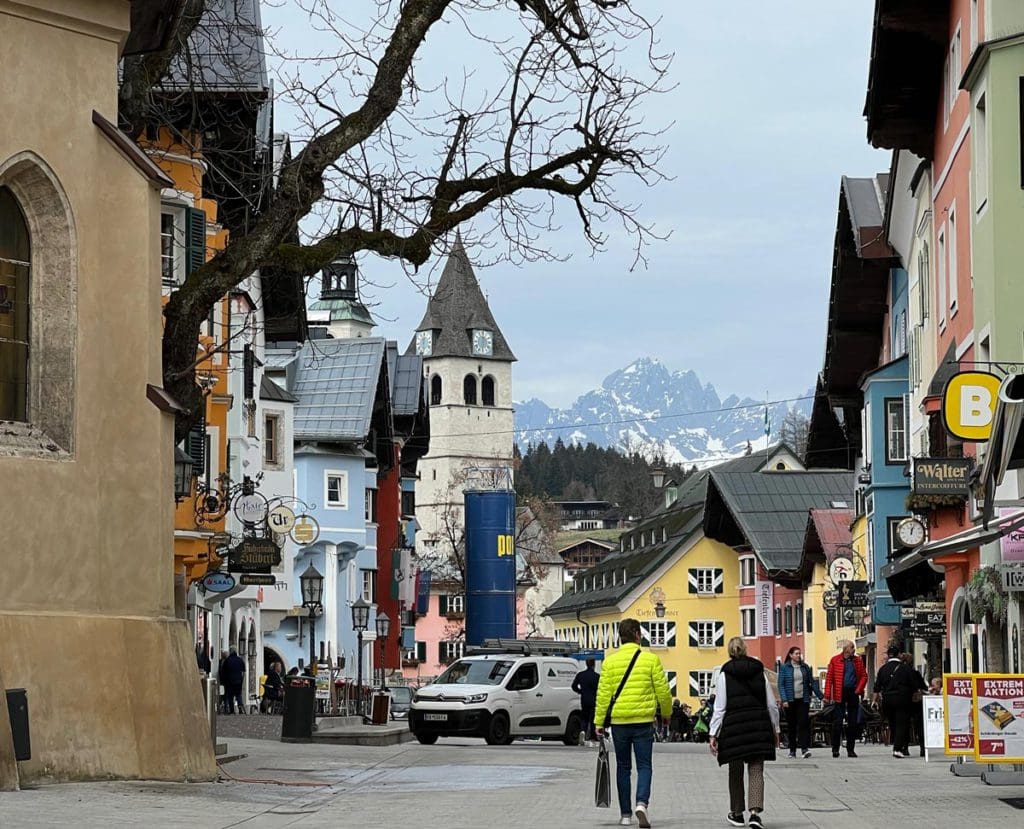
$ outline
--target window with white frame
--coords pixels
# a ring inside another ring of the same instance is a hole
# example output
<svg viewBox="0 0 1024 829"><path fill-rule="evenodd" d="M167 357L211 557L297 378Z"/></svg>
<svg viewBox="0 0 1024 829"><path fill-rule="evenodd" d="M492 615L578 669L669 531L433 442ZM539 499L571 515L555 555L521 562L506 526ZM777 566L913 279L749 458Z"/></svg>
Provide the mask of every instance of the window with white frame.
<svg viewBox="0 0 1024 829"><path fill-rule="evenodd" d="M439 642L439 661L443 663L449 663L461 658L464 652L465 642L461 641L443 641Z"/></svg>
<svg viewBox="0 0 1024 829"><path fill-rule="evenodd" d="M929 247L927 241L922 241L917 261L919 288L919 298L921 321L929 319L930 309L930 293L931 287L930 270Z"/></svg>
<svg viewBox="0 0 1024 829"><path fill-rule="evenodd" d="M650 647L666 647L668 639L668 623L663 621L653 621L649 623L649 637Z"/></svg>
<svg viewBox="0 0 1024 829"><path fill-rule="evenodd" d="M376 602L377 588L377 570L365 569L361 571L361 596L364 601L373 604Z"/></svg>
<svg viewBox="0 0 1024 829"><path fill-rule="evenodd" d="M755 608L751 607L744 607L740 609L741 623L741 636L749 638L756 636L755 617Z"/></svg>
<svg viewBox="0 0 1024 829"><path fill-rule="evenodd" d="M946 320L946 307L947 285L946 277L947 271L947 251L945 225L940 230L937 237L938 253L937 270L937 279L939 323L940 327L944 325Z"/></svg>
<svg viewBox="0 0 1024 829"><path fill-rule="evenodd" d="M347 509L347 472L341 471L327 471L324 473L325 479L325 495L324 502L327 509Z"/></svg>
<svg viewBox="0 0 1024 829"><path fill-rule="evenodd" d="M180 284L179 273L182 255L179 251L179 248L183 249L178 240L178 227L175 213L168 211L161 212L160 240L161 282L164 288L175 288Z"/></svg>
<svg viewBox="0 0 1024 829"><path fill-rule="evenodd" d="M265 463L274 466L280 464L281 460L279 457L279 432L280 416L276 414L265 414L264 419L263 452Z"/></svg>
<svg viewBox="0 0 1024 829"><path fill-rule="evenodd" d="M887 398L885 402L887 439L886 446L886 463L905 463L907 459L907 446L906 413L905 401L903 397L897 398Z"/></svg>
<svg viewBox="0 0 1024 829"><path fill-rule="evenodd" d="M696 684L697 697L707 697L711 695L714 689L714 672L705 670L690 672Z"/></svg>
<svg viewBox="0 0 1024 829"><path fill-rule="evenodd" d="M461 593L448 595L448 609L449 613L465 613L465 596Z"/></svg>
<svg viewBox="0 0 1024 829"><path fill-rule="evenodd" d="M979 13L979 0L971 0L970 19L970 46L972 55L981 40Z"/></svg>
<svg viewBox="0 0 1024 829"><path fill-rule="evenodd" d="M746 556L739 559L740 569L740 587L754 587L756 579L756 565L754 556Z"/></svg>
<svg viewBox="0 0 1024 829"><path fill-rule="evenodd" d="M974 167L975 209L980 212L988 201L988 146L987 95L983 92L978 98L975 108L975 116L972 128L971 150Z"/></svg>
<svg viewBox="0 0 1024 829"><path fill-rule="evenodd" d="M714 594L714 568L695 568L697 583L697 592L700 594Z"/></svg>
<svg viewBox="0 0 1024 829"><path fill-rule="evenodd" d="M374 489L368 487L365 491L364 503L365 522L371 524L377 524L377 518L378 491Z"/></svg>
<svg viewBox="0 0 1024 829"><path fill-rule="evenodd" d="M955 207L951 207L949 211L948 226L948 249L949 261L947 270L949 283L948 292L950 312L951 318L957 310L958 292L958 273L957 250L956 215Z"/></svg>
<svg viewBox="0 0 1024 829"><path fill-rule="evenodd" d="M715 622L711 620L695 620L692 624L693 629L696 633L697 647L715 647Z"/></svg>
<svg viewBox="0 0 1024 829"><path fill-rule="evenodd" d="M944 107L944 117L945 125L948 126L949 118L955 106L959 90L962 60L961 30L959 24L950 43L946 64Z"/></svg>

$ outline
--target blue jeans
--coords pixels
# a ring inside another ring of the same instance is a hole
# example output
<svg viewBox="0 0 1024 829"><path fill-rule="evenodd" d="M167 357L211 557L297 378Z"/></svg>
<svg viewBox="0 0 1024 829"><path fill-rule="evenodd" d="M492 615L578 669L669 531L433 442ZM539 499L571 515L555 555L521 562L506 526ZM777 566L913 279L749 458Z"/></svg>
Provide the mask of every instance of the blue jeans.
<svg viewBox="0 0 1024 829"><path fill-rule="evenodd" d="M649 804L652 779L652 758L654 739L652 724L612 725L612 737L615 751L617 772L616 785L620 807L620 814L625 817L633 815L633 805L631 799L631 780L632 762L631 752L636 755L637 775L637 803Z"/></svg>

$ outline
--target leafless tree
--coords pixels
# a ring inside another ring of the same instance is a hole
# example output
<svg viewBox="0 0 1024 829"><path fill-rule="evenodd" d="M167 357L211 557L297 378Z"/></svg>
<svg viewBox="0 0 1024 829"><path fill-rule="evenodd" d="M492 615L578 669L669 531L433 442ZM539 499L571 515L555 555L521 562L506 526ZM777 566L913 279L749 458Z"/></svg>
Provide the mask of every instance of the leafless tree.
<svg viewBox="0 0 1024 829"><path fill-rule="evenodd" d="M810 424L809 418L795 409L790 409L785 415L780 428L780 439L794 451L797 457L803 459L806 453Z"/></svg>
<svg viewBox="0 0 1024 829"><path fill-rule="evenodd" d="M657 228L639 218L638 205L624 202L620 179L633 177L649 185L659 180L660 127L646 125L641 106L647 97L664 89L669 60L659 49L653 26L626 0L366 0L354 6L326 0L282 0L294 4L297 20L332 36L336 49L311 55L287 55L280 94L302 113L302 129L293 135L294 153L275 174L275 197L232 230L228 247L189 275L164 309L163 371L165 386L187 410L176 426L181 439L203 406L193 374L200 327L217 301L260 267L308 279L335 257L368 252L401 260L412 275L445 246L460 226L476 242L492 246L494 257L520 261L553 256L547 232L561 225L563 203L575 213L586 239L598 249L619 229L631 237L638 261ZM195 56L186 54L190 36L209 4L202 0L184 0L170 46L162 53L126 60L120 96L121 125L139 136L161 106L161 86L175 66L189 69ZM457 33L467 68L461 77L427 82L432 60L427 40ZM499 69L500 81L489 85L475 68Z"/></svg>

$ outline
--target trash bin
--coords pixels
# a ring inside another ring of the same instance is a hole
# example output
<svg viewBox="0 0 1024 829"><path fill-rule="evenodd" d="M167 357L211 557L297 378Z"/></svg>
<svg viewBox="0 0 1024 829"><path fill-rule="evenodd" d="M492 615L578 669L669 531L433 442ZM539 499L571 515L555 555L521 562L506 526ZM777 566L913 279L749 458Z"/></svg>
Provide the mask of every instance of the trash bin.
<svg viewBox="0 0 1024 829"><path fill-rule="evenodd" d="M295 676L284 678L284 705L281 740L288 741L311 740L314 720L315 698L315 677Z"/></svg>
<svg viewBox="0 0 1024 829"><path fill-rule="evenodd" d="M15 753L15 760L20 761L28 761L31 757L29 718L26 689L6 689L6 697Z"/></svg>
<svg viewBox="0 0 1024 829"><path fill-rule="evenodd" d="M372 724L377 725L387 724L389 719L390 707L390 695L378 693L374 695L372 699L371 718Z"/></svg>

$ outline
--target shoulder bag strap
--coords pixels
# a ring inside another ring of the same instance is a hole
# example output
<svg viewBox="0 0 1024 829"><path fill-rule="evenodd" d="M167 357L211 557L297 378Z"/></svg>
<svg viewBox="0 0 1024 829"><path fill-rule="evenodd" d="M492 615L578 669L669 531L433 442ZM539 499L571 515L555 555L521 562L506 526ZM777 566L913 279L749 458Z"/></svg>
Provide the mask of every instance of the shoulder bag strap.
<svg viewBox="0 0 1024 829"><path fill-rule="evenodd" d="M612 712L615 705L641 652L641 649L638 647L623 676L617 689L611 699L605 716L604 727L608 727L611 722Z"/></svg>

